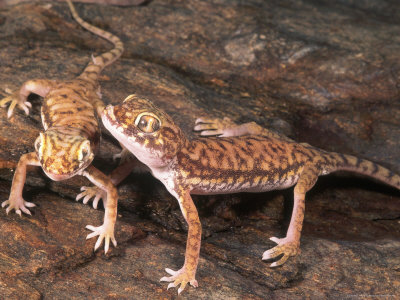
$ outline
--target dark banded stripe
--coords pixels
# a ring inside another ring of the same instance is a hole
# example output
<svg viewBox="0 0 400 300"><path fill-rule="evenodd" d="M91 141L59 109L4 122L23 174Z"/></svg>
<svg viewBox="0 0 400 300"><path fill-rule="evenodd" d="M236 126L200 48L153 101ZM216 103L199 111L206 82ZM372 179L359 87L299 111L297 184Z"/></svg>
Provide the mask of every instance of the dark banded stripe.
<svg viewBox="0 0 400 300"><path fill-rule="evenodd" d="M116 36L108 32L94 26L88 23L79 17L71 1L67 1L74 19L84 28L89 31L105 39L114 44L114 48L111 50L93 58L94 62L90 62L89 64L82 73L79 77L91 80L97 80L99 75L103 68L111 64L121 56L124 50L123 42Z"/></svg>

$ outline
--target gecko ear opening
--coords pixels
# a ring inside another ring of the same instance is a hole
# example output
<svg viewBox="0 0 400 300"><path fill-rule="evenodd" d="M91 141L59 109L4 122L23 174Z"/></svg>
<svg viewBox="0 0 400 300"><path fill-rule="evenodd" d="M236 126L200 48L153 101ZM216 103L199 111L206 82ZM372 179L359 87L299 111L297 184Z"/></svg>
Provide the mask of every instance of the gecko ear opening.
<svg viewBox="0 0 400 300"><path fill-rule="evenodd" d="M135 123L135 124L138 128L141 131L145 133L153 133L159 130L161 126L161 122L158 117L151 113L147 112L139 114L136 118Z"/></svg>

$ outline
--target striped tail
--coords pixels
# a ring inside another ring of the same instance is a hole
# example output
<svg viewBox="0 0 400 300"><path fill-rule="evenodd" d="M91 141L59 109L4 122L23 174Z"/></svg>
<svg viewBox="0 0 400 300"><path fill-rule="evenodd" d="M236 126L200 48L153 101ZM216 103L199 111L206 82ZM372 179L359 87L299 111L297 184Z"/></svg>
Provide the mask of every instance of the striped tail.
<svg viewBox="0 0 400 300"><path fill-rule="evenodd" d="M75 20L83 27L87 30L105 39L114 44L114 48L113 49L98 56L92 57L92 62L90 62L79 77L90 80L95 81L97 80L101 71L107 66L111 64L119 58L122 54L124 50L124 46L120 39L116 36L112 34L94 26L81 19L77 13L71 1L67 0L68 5Z"/></svg>
<svg viewBox="0 0 400 300"><path fill-rule="evenodd" d="M346 155L337 153L329 153L328 156L333 157L336 162L333 166L328 172L341 171L349 171L357 173L371 177L389 185L399 190L400 190L400 176L397 174L382 166L367 160L355 157L350 155Z"/></svg>

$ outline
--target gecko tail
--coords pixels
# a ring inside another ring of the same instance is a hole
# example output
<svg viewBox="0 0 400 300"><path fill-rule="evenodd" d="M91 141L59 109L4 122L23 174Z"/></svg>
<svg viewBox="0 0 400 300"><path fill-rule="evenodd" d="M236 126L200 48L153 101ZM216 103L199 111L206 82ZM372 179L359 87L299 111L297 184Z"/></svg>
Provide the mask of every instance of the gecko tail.
<svg viewBox="0 0 400 300"><path fill-rule="evenodd" d="M330 153L331 156L335 156L335 160L338 162L333 168L329 170L329 173L336 171L348 171L368 176L373 178L397 189L400 190L400 175L399 175L384 167L371 161L359 158L354 156L341 154L337 153Z"/></svg>
<svg viewBox="0 0 400 300"><path fill-rule="evenodd" d="M122 54L124 50L124 46L121 40L116 36L110 33L92 25L83 20L77 13L74 6L70 0L66 0L69 6L71 13L73 17L82 27L96 35L102 37L115 45L113 49L98 56L92 56L92 60L85 69L80 76L81 77L93 80L97 80L100 73L105 67L111 64L119 58Z"/></svg>

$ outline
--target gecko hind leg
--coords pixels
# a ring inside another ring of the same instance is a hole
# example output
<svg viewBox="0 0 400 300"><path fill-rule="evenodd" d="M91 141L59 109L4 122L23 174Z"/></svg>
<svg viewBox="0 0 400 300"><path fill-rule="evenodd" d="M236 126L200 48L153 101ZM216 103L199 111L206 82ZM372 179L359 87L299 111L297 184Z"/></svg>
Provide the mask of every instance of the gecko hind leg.
<svg viewBox="0 0 400 300"><path fill-rule="evenodd" d="M135 159L133 154L128 150L125 148L123 146L121 152L118 153L113 155L113 159L114 161L118 159L120 159L120 160L119 164L121 165L126 163L132 160L133 159Z"/></svg>
<svg viewBox="0 0 400 300"><path fill-rule="evenodd" d="M196 279L195 279L189 276L187 272L186 267L182 267L180 270L176 271L172 270L168 268L165 269L166 272L172 276L168 277L164 276L159 281L170 282L167 287L167 290L176 287L180 285L178 289L178 294L180 294L185 288L187 284L188 283L195 288L198 287L198 283Z"/></svg>
<svg viewBox="0 0 400 300"><path fill-rule="evenodd" d="M235 123L228 117L224 117L223 119L215 118L198 118L195 123L194 131L200 132L199 135L202 136L209 136L228 137L248 135L253 135L264 136L268 137L287 141L292 142L293 140L280 133L265 128L261 126L254 122L245 123L240 125Z"/></svg>
<svg viewBox="0 0 400 300"><path fill-rule="evenodd" d="M318 178L319 172L318 168L313 165L309 166L305 166L294 189L294 203L292 215L286 237L282 238L273 237L269 239L278 244L278 245L269 250L268 250L263 253L262 260L275 259L282 255L279 259L271 264L270 267L275 267L284 264L290 256L294 256L300 253L300 237L304 218L305 206L305 193L313 187Z"/></svg>
<svg viewBox="0 0 400 300"><path fill-rule="evenodd" d="M177 272L167 268L164 270L172 276L165 276L160 279L160 281L170 282L167 289L180 286L178 289L178 295L182 292L188 283L194 287L198 287L198 283L195 278L199 257L201 241L201 231L202 233L201 225L196 208L190 195L189 192L183 190L177 191L177 199L180 205L181 211L188 225L188 234L186 246L184 265Z"/></svg>
<svg viewBox="0 0 400 300"><path fill-rule="evenodd" d="M194 130L199 132L200 136L235 136L235 130L231 130L239 126L233 122L230 118L226 117L222 119L216 118L199 118L195 121L195 125Z"/></svg>

